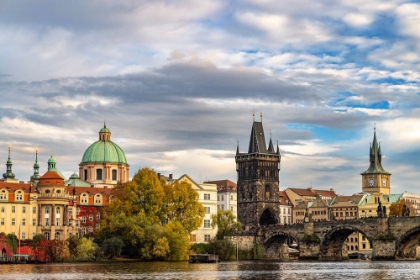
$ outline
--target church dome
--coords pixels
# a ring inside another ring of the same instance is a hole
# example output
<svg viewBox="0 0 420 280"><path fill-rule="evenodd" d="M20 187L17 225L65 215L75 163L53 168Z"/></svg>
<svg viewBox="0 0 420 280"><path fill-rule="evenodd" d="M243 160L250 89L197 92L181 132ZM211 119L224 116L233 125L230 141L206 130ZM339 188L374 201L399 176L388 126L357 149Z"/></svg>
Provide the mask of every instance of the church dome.
<svg viewBox="0 0 420 280"><path fill-rule="evenodd" d="M127 160L123 151L118 145L111 141L111 133L104 123L104 127L99 131L99 140L89 146L85 152L82 158L81 164L86 163L103 163L105 162L110 163L127 164Z"/></svg>

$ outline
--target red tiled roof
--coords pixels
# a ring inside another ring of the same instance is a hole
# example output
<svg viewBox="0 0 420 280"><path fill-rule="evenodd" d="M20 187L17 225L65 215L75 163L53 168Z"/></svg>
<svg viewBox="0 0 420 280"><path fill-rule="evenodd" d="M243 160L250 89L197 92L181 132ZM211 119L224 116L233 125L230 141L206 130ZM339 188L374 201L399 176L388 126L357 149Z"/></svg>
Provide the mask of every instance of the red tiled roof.
<svg viewBox="0 0 420 280"><path fill-rule="evenodd" d="M93 195L98 193L104 195L104 196L108 196L112 193L112 189L110 188L102 188L86 187L82 187L66 186L67 190L71 195L73 194L73 190L75 190L75 194L78 196L83 193L89 193L89 195Z"/></svg>
<svg viewBox="0 0 420 280"><path fill-rule="evenodd" d="M225 180L207 181L203 183L216 184L217 186L217 190L220 191L231 191L236 192L237 190L237 184L231 181L226 179L227 180Z"/></svg>
<svg viewBox="0 0 420 280"><path fill-rule="evenodd" d="M285 192L283 191L279 191L279 200L282 205L292 205L289 198Z"/></svg>
<svg viewBox="0 0 420 280"><path fill-rule="evenodd" d="M20 189L25 190L23 191L28 192L30 188L31 184L29 183L12 183L1 181L0 182L0 189L6 188L10 191L8 192L13 192Z"/></svg>
<svg viewBox="0 0 420 280"><path fill-rule="evenodd" d="M38 186L49 185L63 185L64 187L64 180L57 172L51 171L47 171L40 179L38 183Z"/></svg>

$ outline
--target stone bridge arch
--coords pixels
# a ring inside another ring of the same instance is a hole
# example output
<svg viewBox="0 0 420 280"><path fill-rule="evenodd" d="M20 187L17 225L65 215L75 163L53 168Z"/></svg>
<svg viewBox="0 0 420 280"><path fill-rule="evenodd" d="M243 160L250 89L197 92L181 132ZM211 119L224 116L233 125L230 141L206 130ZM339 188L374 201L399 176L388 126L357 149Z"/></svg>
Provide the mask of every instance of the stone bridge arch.
<svg viewBox="0 0 420 280"><path fill-rule="evenodd" d="M299 245L299 239L291 234L284 231L276 231L274 232L266 233L263 244L264 248L264 258L269 259L281 259L280 254L280 249L283 244L286 244L290 246L290 245L294 243L294 244ZM298 246L293 249L299 249Z"/></svg>
<svg viewBox="0 0 420 280"><path fill-rule="evenodd" d="M345 241L350 234L354 232L358 232L364 235L368 240L372 249L373 249L373 238L367 234L364 230L358 227L350 225L343 225L334 227L324 235L321 241L320 248L320 256L322 260L343 260L343 245Z"/></svg>
<svg viewBox="0 0 420 280"><path fill-rule="evenodd" d="M396 258L399 259L403 259L407 260L408 259L415 260L417 256L417 247L419 246L420 240L420 226L418 226L411 229L406 232L397 240L396 245Z"/></svg>

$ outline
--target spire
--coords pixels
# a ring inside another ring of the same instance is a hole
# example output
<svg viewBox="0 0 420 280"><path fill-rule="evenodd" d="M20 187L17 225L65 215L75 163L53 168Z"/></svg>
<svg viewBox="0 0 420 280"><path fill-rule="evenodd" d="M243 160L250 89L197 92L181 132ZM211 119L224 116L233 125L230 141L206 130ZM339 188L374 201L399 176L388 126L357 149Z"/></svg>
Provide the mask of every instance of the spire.
<svg viewBox="0 0 420 280"><path fill-rule="evenodd" d="M13 165L11 160L10 153L10 146L9 144L8 151L8 159L6 164L7 168L6 173L3 174L3 178L6 179L13 179L15 178L15 174L12 171L12 165Z"/></svg>
<svg viewBox="0 0 420 280"><path fill-rule="evenodd" d="M274 148L272 141L272 134L270 129L270 138L268 150L269 153L275 153Z"/></svg>
<svg viewBox="0 0 420 280"><path fill-rule="evenodd" d="M237 140L237 149L236 154L239 154L239 140Z"/></svg>
<svg viewBox="0 0 420 280"><path fill-rule="evenodd" d="M250 138L249 147L248 153L267 153L267 149L266 144L262 122L258 122L254 121L253 124Z"/></svg>
<svg viewBox="0 0 420 280"><path fill-rule="evenodd" d="M279 149L278 138L277 141L277 149L276 153L279 154L280 154Z"/></svg>
<svg viewBox="0 0 420 280"><path fill-rule="evenodd" d="M391 174L385 170L381 165L382 157L380 145L378 143L376 133L376 125L375 123L374 130L374 134L373 141L370 146L370 152L369 156L370 160L370 167L364 172L361 174L370 174L374 173L375 175L376 173Z"/></svg>
<svg viewBox="0 0 420 280"><path fill-rule="evenodd" d="M32 176L31 177L31 181L34 181L36 184L38 180L39 180L41 176L39 174L39 165L37 160L38 150L37 148L36 151L36 155L35 162L33 168L34 168L34 172Z"/></svg>

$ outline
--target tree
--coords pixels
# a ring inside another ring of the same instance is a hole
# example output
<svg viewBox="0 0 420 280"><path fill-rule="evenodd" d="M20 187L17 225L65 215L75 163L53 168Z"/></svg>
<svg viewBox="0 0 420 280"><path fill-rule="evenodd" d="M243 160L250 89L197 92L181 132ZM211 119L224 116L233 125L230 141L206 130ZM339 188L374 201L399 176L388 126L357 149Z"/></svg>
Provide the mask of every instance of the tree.
<svg viewBox="0 0 420 280"><path fill-rule="evenodd" d="M236 256L235 255L236 249L235 251L235 246L230 240L226 239L221 240L219 239L212 239L209 244L209 247L210 253L218 254L221 260L235 260Z"/></svg>
<svg viewBox="0 0 420 280"><path fill-rule="evenodd" d="M168 221L176 221L181 222L187 233L190 233L198 228L201 224L205 214L205 210L203 206L198 202L199 197L197 192L193 189L190 183L182 181L180 182L178 181L172 184L167 184L163 186L165 195L164 199L164 203L166 207L165 211L165 215Z"/></svg>
<svg viewBox="0 0 420 280"><path fill-rule="evenodd" d="M110 238L105 240L102 245L102 248L105 255L112 259L116 256L120 256L121 254L122 248L124 244L123 240L119 237L112 237Z"/></svg>
<svg viewBox="0 0 420 280"><path fill-rule="evenodd" d="M95 248L92 240L91 240L84 237L82 238L81 238L79 243L77 247L77 251L78 253L77 258L82 261L84 261L89 260L94 258Z"/></svg>
<svg viewBox="0 0 420 280"><path fill-rule="evenodd" d="M410 209L410 216L416 216L416 210L413 205L412 203L407 200L403 199L401 199L395 202L390 205L390 210L389 215L394 216L402 216L402 215L404 204Z"/></svg>
<svg viewBox="0 0 420 280"><path fill-rule="evenodd" d="M78 238L74 235L67 239L69 252L70 254L73 258L77 256L77 247L79 244L79 238Z"/></svg>
<svg viewBox="0 0 420 280"><path fill-rule="evenodd" d="M6 243L12 248L14 253L16 253L17 248L18 244L18 239L16 235L11 233L9 234L7 234L6 239Z"/></svg>
<svg viewBox="0 0 420 280"><path fill-rule="evenodd" d="M112 213L123 212L127 214L135 215L139 213L143 213L150 219L154 221L163 220L162 211L163 205L164 192L162 184L157 175L154 171L148 168L142 168L133 177L132 181L117 186L114 190L114 194L115 200L110 204L109 211Z"/></svg>
<svg viewBox="0 0 420 280"><path fill-rule="evenodd" d="M241 223L236 221L236 217L233 215L232 211L228 210L226 211L220 210L216 213L218 214L213 214L211 217L212 220L211 225L214 229L217 225L218 231L216 237L220 240L224 239L225 236L231 236L240 233L240 232L242 228L242 224Z"/></svg>
<svg viewBox="0 0 420 280"><path fill-rule="evenodd" d="M188 256L188 252L190 247L189 236L185 233L185 229L179 220L174 222L170 222L165 225L165 238L167 238L170 251L169 250L168 259L171 260L186 260Z"/></svg>

